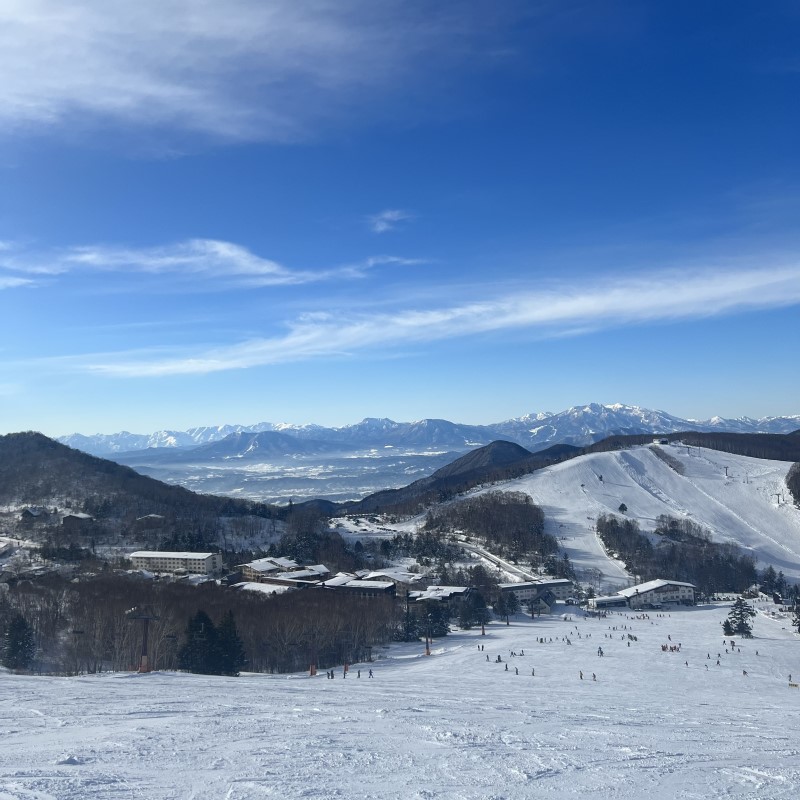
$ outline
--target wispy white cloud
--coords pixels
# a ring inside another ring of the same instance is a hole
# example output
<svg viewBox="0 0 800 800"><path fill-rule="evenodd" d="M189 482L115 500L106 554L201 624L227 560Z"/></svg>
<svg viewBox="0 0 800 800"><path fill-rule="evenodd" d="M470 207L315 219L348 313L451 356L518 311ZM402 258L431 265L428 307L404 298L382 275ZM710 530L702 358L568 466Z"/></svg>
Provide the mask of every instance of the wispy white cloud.
<svg viewBox="0 0 800 800"><path fill-rule="evenodd" d="M120 272L130 274L170 275L183 278L202 279L201 283L195 283L196 290L221 284L254 287L297 285L340 279L362 278L371 270L380 266L400 266L421 263L420 259L408 259L390 255L373 256L357 262L319 269L293 269L272 260L257 255L245 247L230 242L207 239L193 239L182 242L147 248L129 248L100 245L71 247L45 252L35 252L9 248L0 254L0 267L29 277L7 277L9 286L35 283L29 276L56 276L76 272Z"/></svg>
<svg viewBox="0 0 800 800"><path fill-rule="evenodd" d="M227 139L285 141L309 136L321 120L374 105L362 101L416 83L416 76L435 70L440 77L445 65L471 59L502 16L481 0L428 5L421 10L402 0L303 0L135 0L4 0L0 5L0 130L45 129L68 124L85 127L101 121L202 133Z"/></svg>
<svg viewBox="0 0 800 800"><path fill-rule="evenodd" d="M399 223L412 219L413 215L406 211L399 209L387 209L368 217L367 220L371 230L376 233L383 233L396 229Z"/></svg>
<svg viewBox="0 0 800 800"><path fill-rule="evenodd" d="M380 348L389 349L440 340L505 331L528 330L543 338L625 325L682 320L800 304L800 265L732 270L676 271L599 281L593 284L563 286L544 291L517 292L489 300L423 310L408 309L392 312L351 316L341 312L307 315L294 321L283 336L256 339L195 353L169 357L161 355L122 354L85 361L82 368L95 373L122 376L160 376L184 374L201 374L347 354Z"/></svg>
<svg viewBox="0 0 800 800"><path fill-rule="evenodd" d="M33 280L26 278L21 278L16 276L0 275L0 290L12 288L16 288L29 286L33 286L35 282Z"/></svg>

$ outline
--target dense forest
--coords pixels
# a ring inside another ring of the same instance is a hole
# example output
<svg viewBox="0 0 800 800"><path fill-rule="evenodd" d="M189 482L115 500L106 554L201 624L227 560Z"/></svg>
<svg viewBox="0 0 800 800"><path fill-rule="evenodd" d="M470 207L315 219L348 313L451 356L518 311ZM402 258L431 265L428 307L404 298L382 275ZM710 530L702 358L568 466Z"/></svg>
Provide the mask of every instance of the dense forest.
<svg viewBox="0 0 800 800"><path fill-rule="evenodd" d="M625 563L627 569L643 581L659 578L666 578L693 583L703 593L709 595L719 592L741 591L758 582L759 575L753 557L746 555L737 545L713 543L708 531L690 520L659 516L652 535L642 534L636 521L602 514L597 521L597 531L607 550Z"/></svg>
<svg viewBox="0 0 800 800"><path fill-rule="evenodd" d="M544 513L528 495L520 492L492 491L430 510L427 515L424 530L438 532L459 532L479 538L494 552L516 559L529 558L538 564L557 553L559 549L557 539L544 533Z"/></svg>
<svg viewBox="0 0 800 800"><path fill-rule="evenodd" d="M241 668L252 672L284 672L306 670L313 658L321 668L368 658L371 648L403 636L404 618L391 598L361 598L315 588L274 596L228 588L210 582L195 586L180 582L158 582L110 573L74 583L54 575L35 582L15 581L0 596L0 632L21 616L32 633L36 645L33 671L66 674L112 670L130 670L139 664L143 624L128 612L134 608L155 618L149 624L149 652L151 665L157 669L181 668L181 652L197 638L196 617L202 611L212 622L201 633L208 638L214 630L226 630L226 620L233 618L246 661Z"/></svg>

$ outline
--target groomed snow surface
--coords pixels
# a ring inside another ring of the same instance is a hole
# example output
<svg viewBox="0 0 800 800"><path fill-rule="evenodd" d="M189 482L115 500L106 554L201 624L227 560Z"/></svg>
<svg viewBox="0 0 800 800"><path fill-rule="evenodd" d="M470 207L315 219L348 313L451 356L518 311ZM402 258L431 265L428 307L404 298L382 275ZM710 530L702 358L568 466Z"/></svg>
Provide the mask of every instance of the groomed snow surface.
<svg viewBox="0 0 800 800"><path fill-rule="evenodd" d="M714 541L735 543L757 559L760 569L770 564L793 581L800 580L800 511L791 504L784 480L792 463L737 456L708 449L673 445L660 448L683 465L684 475L679 474L658 457L649 446L583 456L492 488L528 493L544 510L546 531L559 539L583 581L592 569L602 572L598 588L607 592L631 582L623 565L607 556L593 528L597 518L602 513L620 515L619 506L624 503L627 509L624 516L638 521L642 531L652 531L659 514L688 519L709 530ZM784 495L780 504L776 494Z"/></svg>
<svg viewBox="0 0 800 800"><path fill-rule="evenodd" d="M0 800L83 800L89 798L256 800L263 798L589 798L759 798L794 798L800 791L800 748L796 727L800 706L800 690L789 686L789 674L800 679L800 641L786 619L758 614L754 639L737 641L736 652L726 652L720 624L729 610L722 604L686 609L665 609L640 619L630 611L592 620L571 607L569 614L490 624L484 637L477 631L457 632L435 642L432 656L421 655L422 645L392 645L373 665L354 665L345 681L340 666L333 681L325 677L248 675L229 679L179 674L118 674L65 678L0 675ZM662 645L678 646L681 652L662 652Z"/></svg>

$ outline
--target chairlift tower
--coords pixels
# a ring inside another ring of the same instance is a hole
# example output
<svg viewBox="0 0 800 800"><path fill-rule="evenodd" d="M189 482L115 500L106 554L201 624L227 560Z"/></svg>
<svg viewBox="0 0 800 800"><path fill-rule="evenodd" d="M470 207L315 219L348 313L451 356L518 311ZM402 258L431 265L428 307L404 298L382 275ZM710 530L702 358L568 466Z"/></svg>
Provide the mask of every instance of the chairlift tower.
<svg viewBox="0 0 800 800"><path fill-rule="evenodd" d="M149 625L150 621L161 619L146 607L133 607L124 613L129 621L142 621L142 643L140 661L138 669L138 673L149 673L151 669L149 661L148 648L148 643Z"/></svg>

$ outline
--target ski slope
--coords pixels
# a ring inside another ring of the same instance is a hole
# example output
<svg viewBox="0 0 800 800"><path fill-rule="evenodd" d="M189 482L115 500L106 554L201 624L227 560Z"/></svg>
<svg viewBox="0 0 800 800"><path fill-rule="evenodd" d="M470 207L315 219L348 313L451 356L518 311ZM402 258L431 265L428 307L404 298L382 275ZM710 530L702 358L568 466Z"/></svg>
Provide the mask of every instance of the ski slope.
<svg viewBox="0 0 800 800"><path fill-rule="evenodd" d="M607 556L594 530L595 519L602 513L619 514L620 503L627 505L626 517L637 520L643 531L652 530L659 515L687 517L710 531L715 541L736 543L754 556L762 567L771 564L792 580L800 580L800 511L787 502L778 503L775 495L781 493L789 500L784 480L791 463L731 455L713 450L673 445L660 447L684 465L685 475L679 474L654 454L650 446L582 456L492 488L526 492L545 511L546 531L558 538L584 581L595 569L600 571L599 587L607 591L631 582L623 564Z"/></svg>
<svg viewBox="0 0 800 800"><path fill-rule="evenodd" d="M753 800L788 800L800 793L800 750L795 731L800 705L800 690L789 686L788 674L800 674L800 641L785 618L756 617L753 640L740 640L735 651L726 653L720 625L728 610L720 605L677 610L645 618L613 613L604 619L585 619L574 609L562 617L512 618L512 626L492 622L483 638L478 631L456 632L435 642L432 656L422 656L423 643L392 645L371 665L355 665L345 681L339 665L334 681L325 677L248 675L230 679L170 673L97 675L72 678L16 676L0 671L0 796L1 800L261 800L268 798L463 800L596 797L613 800ZM680 653L662 652L661 645L680 642Z"/></svg>

